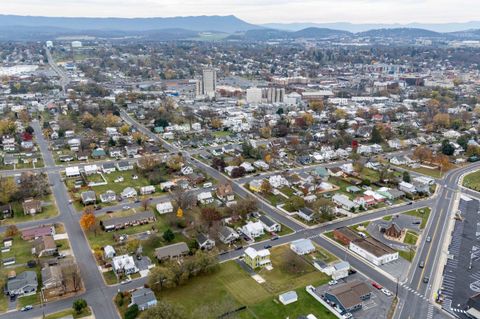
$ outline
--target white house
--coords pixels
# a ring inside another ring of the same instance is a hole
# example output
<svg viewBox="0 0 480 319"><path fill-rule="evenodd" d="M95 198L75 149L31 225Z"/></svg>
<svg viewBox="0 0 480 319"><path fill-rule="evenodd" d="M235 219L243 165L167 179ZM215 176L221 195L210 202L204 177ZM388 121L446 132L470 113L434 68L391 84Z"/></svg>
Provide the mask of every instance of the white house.
<svg viewBox="0 0 480 319"><path fill-rule="evenodd" d="M299 255L304 255L309 254L315 251L315 247L310 239L304 239L306 238L302 239L296 240L290 243L290 249Z"/></svg>
<svg viewBox="0 0 480 319"><path fill-rule="evenodd" d="M214 200L213 196L212 196L211 192L202 192L197 195L197 199L200 203L204 205L212 203Z"/></svg>
<svg viewBox="0 0 480 319"><path fill-rule="evenodd" d="M269 182L272 187L276 188L280 188L284 186L289 186L289 182L283 177L279 175L274 175L269 178Z"/></svg>
<svg viewBox="0 0 480 319"><path fill-rule="evenodd" d="M80 175L80 170L78 166L73 166L75 167L66 167L65 169L65 173L67 178L79 177Z"/></svg>
<svg viewBox="0 0 480 319"><path fill-rule="evenodd" d="M332 277L332 279L337 280L342 279L348 277L350 268L350 264L346 261L341 261L336 263L322 267L315 263L314 266L321 271L327 275Z"/></svg>
<svg viewBox="0 0 480 319"><path fill-rule="evenodd" d="M358 209L359 207L359 205L350 200L346 195L342 194L336 194L332 197L332 201L337 205L340 206L344 209L349 211L353 209Z"/></svg>
<svg viewBox="0 0 480 319"><path fill-rule="evenodd" d="M140 189L140 194L142 195L146 195L153 194L155 191L155 186L151 185L147 185L149 186L142 186Z"/></svg>
<svg viewBox="0 0 480 319"><path fill-rule="evenodd" d="M261 236L265 233L264 232L263 224L259 221L255 222L249 222L241 228L243 233L251 238L256 238Z"/></svg>
<svg viewBox="0 0 480 319"><path fill-rule="evenodd" d="M244 163L240 164L240 167L243 167L247 173L250 173L255 171L254 165L253 167L252 164L248 162L242 162Z"/></svg>
<svg viewBox="0 0 480 319"><path fill-rule="evenodd" d="M412 184L403 181L399 183L398 188L400 190L411 194L416 193L416 187Z"/></svg>
<svg viewBox="0 0 480 319"><path fill-rule="evenodd" d="M137 191L133 188L131 187L127 187L122 191L121 196L121 197L125 199L126 198L133 198L137 196Z"/></svg>
<svg viewBox="0 0 480 319"><path fill-rule="evenodd" d="M295 302L298 300L298 296L296 292L294 291L289 291L279 295L279 300L283 305L287 305Z"/></svg>
<svg viewBox="0 0 480 319"><path fill-rule="evenodd" d="M259 221L262 225L265 231L270 232L280 232L281 230L281 224L278 223L272 220L272 219L265 215L261 215L263 216L260 216Z"/></svg>
<svg viewBox="0 0 480 319"><path fill-rule="evenodd" d="M171 202L169 201L165 202L162 202L157 204L156 207L157 211L161 214L172 213L173 211L173 206Z"/></svg>
<svg viewBox="0 0 480 319"><path fill-rule="evenodd" d="M133 274L138 272L139 270L135 264L133 257L128 255L123 255L119 256L116 256L112 258L112 267L115 273L118 274L123 274L128 275Z"/></svg>
<svg viewBox="0 0 480 319"><path fill-rule="evenodd" d="M106 245L104 248L104 254L105 258L109 259L114 257L116 254L116 252L114 248L110 245Z"/></svg>
<svg viewBox="0 0 480 319"><path fill-rule="evenodd" d="M181 173L184 175L188 175L193 173L193 168L189 166L183 166L181 169Z"/></svg>
<svg viewBox="0 0 480 319"><path fill-rule="evenodd" d="M98 171L98 166L95 164L91 164L93 165L85 165L83 169L84 169L85 174L88 175L96 174Z"/></svg>

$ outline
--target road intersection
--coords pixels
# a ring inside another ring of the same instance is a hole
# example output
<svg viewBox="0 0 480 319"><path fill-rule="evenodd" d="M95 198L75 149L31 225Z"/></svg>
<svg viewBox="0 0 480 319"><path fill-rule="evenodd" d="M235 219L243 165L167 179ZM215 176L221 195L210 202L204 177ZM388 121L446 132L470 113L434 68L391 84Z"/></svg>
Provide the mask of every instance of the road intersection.
<svg viewBox="0 0 480 319"><path fill-rule="evenodd" d="M398 291L400 302L394 318L430 318L434 315L438 318L448 317L446 313L442 312L432 304L432 285L423 283L423 276L430 276L430 283L439 274L437 266L441 253L441 248L446 237L444 230L452 213L453 197L459 189L458 183L461 176L466 173L480 168L480 163L453 170L445 174L444 178L439 180L438 189L434 196L408 205L396 206L356 215L355 217L338 220L313 227L307 227L284 213L260 197L249 192L239 182L228 177L204 163L192 157L189 153L169 144L131 118L128 114L122 111L121 115L122 119L149 137L161 143L166 150L173 153L181 152L191 165L221 182L231 183L236 196L254 198L259 208L272 218L292 229L294 232L275 241L268 240L268 244L274 246L285 244L300 238L310 238L316 243L337 256L348 260L352 267L391 290ZM344 248L334 243L321 234L339 227L352 225L426 206L433 208L431 216L425 228L421 242L406 281L398 283L396 279ZM58 221L64 224L70 239L73 252L80 268L86 290L76 297L47 303L45 311L49 313L71 307L72 301L76 298L85 298L92 308L97 318L107 319L120 318L113 303L113 299L120 286L107 286L98 268L84 233L78 223L80 215L69 202L69 194L60 174L64 167L56 165L38 121L33 121L32 126L46 166L41 170L47 173L60 215L51 219L17 224L20 229ZM42 310L37 307L28 313L14 312L3 314L0 318L31 318L35 316L41 316ZM243 254L243 250L233 250L218 256L221 262L238 258ZM137 287L145 284L145 278L140 278L122 286L123 290ZM416 266L419 260L425 260L425 266L422 270ZM263 248L265 241L251 245L256 248ZM153 199L155 203L169 198L164 196ZM0 173L6 175L18 174L14 170ZM431 243L426 243L425 239L427 235L432 237ZM98 214L105 213L107 209L98 210ZM115 206L107 210L115 210L120 208Z"/></svg>

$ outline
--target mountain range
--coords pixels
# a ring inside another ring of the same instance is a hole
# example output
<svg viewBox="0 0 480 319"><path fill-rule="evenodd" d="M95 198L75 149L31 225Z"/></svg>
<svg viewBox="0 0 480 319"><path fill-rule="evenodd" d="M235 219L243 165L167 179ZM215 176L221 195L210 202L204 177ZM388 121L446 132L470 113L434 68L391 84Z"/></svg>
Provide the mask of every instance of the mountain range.
<svg viewBox="0 0 480 319"><path fill-rule="evenodd" d="M480 39L480 22L440 24L415 24L403 25L357 24L346 23L314 24L308 23L255 25L244 21L232 15L226 16L198 16L159 18L94 18L52 17L8 15L0 15L0 40L40 40L55 39L59 37L86 36L105 38L119 38L132 37L155 41L163 41L187 39L199 39L203 38L260 41L306 38L322 39L327 38L352 37L382 37L405 38L430 37Z"/></svg>

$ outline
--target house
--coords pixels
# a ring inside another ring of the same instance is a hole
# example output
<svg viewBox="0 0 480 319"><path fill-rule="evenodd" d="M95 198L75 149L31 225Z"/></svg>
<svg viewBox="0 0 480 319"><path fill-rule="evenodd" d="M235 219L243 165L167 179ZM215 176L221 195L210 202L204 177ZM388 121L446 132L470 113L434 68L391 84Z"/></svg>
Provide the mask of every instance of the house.
<svg viewBox="0 0 480 319"><path fill-rule="evenodd" d="M98 148L94 150L93 150L91 154L91 157L95 159L103 158L106 157L106 153L105 150L101 149L102 148Z"/></svg>
<svg viewBox="0 0 480 319"><path fill-rule="evenodd" d="M4 154L4 159L3 157L4 165L15 165L19 163L19 159L17 155L11 154Z"/></svg>
<svg viewBox="0 0 480 319"><path fill-rule="evenodd" d="M41 201L30 198L31 199L26 199L22 204L24 215L35 215L36 213L40 213L42 210L42 206Z"/></svg>
<svg viewBox="0 0 480 319"><path fill-rule="evenodd" d="M226 184L219 184L215 192L216 192L217 199L218 198L225 201L230 202L235 200L235 196L233 191L232 186L230 183L226 183Z"/></svg>
<svg viewBox="0 0 480 319"><path fill-rule="evenodd" d="M157 211L161 214L173 213L173 206L171 202L169 201L165 201L167 202L162 202L157 204L156 207Z"/></svg>
<svg viewBox="0 0 480 319"><path fill-rule="evenodd" d="M332 168L327 168L328 172L329 172L330 176L337 177L341 177L345 174L344 173L339 167L330 167Z"/></svg>
<svg viewBox="0 0 480 319"><path fill-rule="evenodd" d="M196 237L196 242L197 242L200 249L204 249L209 250L213 249L215 246L215 241L209 238L209 236L201 233Z"/></svg>
<svg viewBox="0 0 480 319"><path fill-rule="evenodd" d="M107 245L103 248L104 252L104 257L108 259L113 258L115 255L116 257L116 252L114 248L110 245Z"/></svg>
<svg viewBox="0 0 480 319"><path fill-rule="evenodd" d="M66 167L65 169L65 173L67 178L73 178L80 177L80 170L78 166L74 166L72 167Z"/></svg>
<svg viewBox="0 0 480 319"><path fill-rule="evenodd" d="M265 162L261 160L258 160L254 162L253 165L256 168L266 171L268 170L270 166Z"/></svg>
<svg viewBox="0 0 480 319"><path fill-rule="evenodd" d="M49 235L45 235L47 236L42 236L35 239L33 243L33 250L32 250L35 255L39 257L50 256L54 254L58 251L57 248L56 244L53 238L53 236Z"/></svg>
<svg viewBox="0 0 480 319"><path fill-rule="evenodd" d="M28 229L22 230L22 239L27 241L35 239L40 237L49 235L53 236L56 234L54 225L43 225L41 226L40 226Z"/></svg>
<svg viewBox="0 0 480 319"><path fill-rule="evenodd" d="M337 205L341 207L346 210L350 211L355 210L359 208L359 205L356 203L350 200L346 195L342 194L336 194L332 197L332 201Z"/></svg>
<svg viewBox="0 0 480 319"><path fill-rule="evenodd" d="M62 288L64 277L63 279L62 268L60 265L50 265L46 264L41 270L41 275L43 288L46 290L54 290L59 287L63 292L63 286ZM49 293L50 296L53 293Z"/></svg>
<svg viewBox="0 0 480 319"><path fill-rule="evenodd" d="M262 268L267 266L271 266L270 253L268 249L257 250L251 247L249 247L244 250L244 262L253 269Z"/></svg>
<svg viewBox="0 0 480 319"><path fill-rule="evenodd" d="M153 194L156 190L155 191L155 186L151 185L147 185L149 186L144 186L140 187L140 194L143 195L148 195Z"/></svg>
<svg viewBox="0 0 480 319"><path fill-rule="evenodd" d="M211 203L215 200L214 199L212 195L211 192L202 192L197 195L197 199L201 204L206 205Z"/></svg>
<svg viewBox="0 0 480 319"><path fill-rule="evenodd" d="M371 295L371 291L370 286L365 283L358 280L355 280L344 284L338 285L324 293L325 299L333 303L341 310L341 314L352 313L352 312L360 310L363 302L370 299Z"/></svg>
<svg viewBox="0 0 480 319"><path fill-rule="evenodd" d="M265 231L272 233L273 232L280 232L281 230L281 224L278 223L274 221L269 217L265 215L261 215L259 219L259 221L262 225Z"/></svg>
<svg viewBox="0 0 480 319"><path fill-rule="evenodd" d="M350 242L349 249L366 259L375 265L378 266L397 260L399 257L399 253L388 246L377 240L371 237L361 238Z"/></svg>
<svg viewBox="0 0 480 319"><path fill-rule="evenodd" d="M353 201L353 202L366 209L377 204L377 202L373 196L369 195L363 195L365 196L360 196L355 198Z"/></svg>
<svg viewBox="0 0 480 319"><path fill-rule="evenodd" d="M124 254L126 255L116 256L112 258L112 267L116 275L122 274L127 275L133 274L138 272L139 270L135 264L134 258L131 256Z"/></svg>
<svg viewBox="0 0 480 319"><path fill-rule="evenodd" d="M134 198L138 195L136 190L132 187L126 187L122 192L121 194L120 194L123 199L130 198Z"/></svg>
<svg viewBox="0 0 480 319"><path fill-rule="evenodd" d="M5 289L7 294L11 296L21 296L35 294L38 286L37 275L35 271L24 271L18 275L13 278L8 279Z"/></svg>
<svg viewBox="0 0 480 319"><path fill-rule="evenodd" d="M253 191L254 192L261 192L262 190L262 188L263 180L259 179L254 180L250 181L249 185L249 189Z"/></svg>
<svg viewBox="0 0 480 319"><path fill-rule="evenodd" d="M295 240L290 243L290 249L299 255L304 255L309 254L315 251L316 249L311 240L309 239L304 239Z"/></svg>
<svg viewBox="0 0 480 319"><path fill-rule="evenodd" d="M225 244L230 244L235 241L239 238L239 234L234 230L231 228L227 226L223 226L219 231L219 240Z"/></svg>
<svg viewBox="0 0 480 319"><path fill-rule="evenodd" d="M331 276L333 280L337 280L345 278L349 276L350 264L346 261L341 261L330 265L326 265L325 267L320 268L321 271L329 276ZM318 268L318 264L315 264L315 267Z"/></svg>
<svg viewBox="0 0 480 319"><path fill-rule="evenodd" d="M320 180L325 181L327 181L329 177L329 175L328 171L325 167L321 166L319 167L317 167L314 171L315 176L317 176Z"/></svg>
<svg viewBox="0 0 480 319"><path fill-rule="evenodd" d="M169 259L180 258L188 254L189 250L188 245L184 242L181 242L173 244L167 246L156 248L154 253L156 258L160 261L166 260Z"/></svg>
<svg viewBox="0 0 480 319"><path fill-rule="evenodd" d="M255 169L253 165L251 163L247 162L243 162L239 167L243 167L245 170L245 172L250 173L255 171Z"/></svg>
<svg viewBox="0 0 480 319"><path fill-rule="evenodd" d="M305 207L303 207L298 210L297 215L304 220L308 222L310 222L314 220L315 216L315 212L309 208Z"/></svg>
<svg viewBox="0 0 480 319"><path fill-rule="evenodd" d="M245 225L242 228L242 232L249 237L253 239L261 236L265 233L264 232L263 224L259 221L255 222L249 222Z"/></svg>
<svg viewBox="0 0 480 319"><path fill-rule="evenodd" d="M8 218L9 218L13 217L13 213L12 206L10 204L0 205L0 215L3 219Z"/></svg>
<svg viewBox="0 0 480 319"><path fill-rule="evenodd" d="M295 302L298 300L298 296L296 292L294 291L289 291L279 295L279 300L283 305L287 305Z"/></svg>
<svg viewBox="0 0 480 319"><path fill-rule="evenodd" d="M100 222L101 227L106 231L116 230L134 226L148 224L154 222L156 218L152 211L143 211L145 212L136 213L128 216L116 217L108 219L102 220Z"/></svg>
<svg viewBox="0 0 480 319"><path fill-rule="evenodd" d="M289 183L283 176L279 175L274 175L269 178L269 182L272 187L275 188L281 188L284 186L289 186Z"/></svg>
<svg viewBox="0 0 480 319"><path fill-rule="evenodd" d="M126 171L131 170L133 169L133 165L128 161L120 161L116 163L116 167L118 170L119 171Z"/></svg>
<svg viewBox="0 0 480 319"><path fill-rule="evenodd" d="M141 287L133 292L131 295L131 303L129 306L135 304L137 305L139 310L142 311L156 306L157 302L156 296L150 288Z"/></svg>
<svg viewBox="0 0 480 319"><path fill-rule="evenodd" d="M95 204L96 202L96 195L95 191L86 191L81 193L81 199L83 204L86 205Z"/></svg>
<svg viewBox="0 0 480 319"><path fill-rule="evenodd" d="M116 171L115 164L110 162L102 164L102 169L103 173L108 174L112 173Z"/></svg>
<svg viewBox="0 0 480 319"><path fill-rule="evenodd" d="M352 163L346 163L342 165L341 164L340 168L344 173L348 175L352 175L355 171Z"/></svg>
<svg viewBox="0 0 480 319"><path fill-rule="evenodd" d="M83 169L84 169L84 171L87 176L90 175L96 174L98 171L99 170L97 165L95 164L91 164L93 165L85 165Z"/></svg>
<svg viewBox="0 0 480 319"><path fill-rule="evenodd" d="M406 156L402 155L398 156L395 156L391 158L389 162L394 165L407 165L413 162L411 159Z"/></svg>
<svg viewBox="0 0 480 319"><path fill-rule="evenodd" d="M107 190L107 191L99 196L102 203L109 203L113 202L117 200L117 197L115 192L111 190Z"/></svg>
<svg viewBox="0 0 480 319"><path fill-rule="evenodd" d="M402 181L401 181L398 186L398 189L406 193L411 194L415 194L417 191L416 187L412 184Z"/></svg>

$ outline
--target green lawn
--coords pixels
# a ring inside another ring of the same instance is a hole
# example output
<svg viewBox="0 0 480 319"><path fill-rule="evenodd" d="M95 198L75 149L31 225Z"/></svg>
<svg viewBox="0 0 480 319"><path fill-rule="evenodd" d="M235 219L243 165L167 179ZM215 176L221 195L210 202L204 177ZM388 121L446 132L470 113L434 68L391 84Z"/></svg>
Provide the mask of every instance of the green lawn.
<svg viewBox="0 0 480 319"><path fill-rule="evenodd" d="M480 191L480 170L475 172L474 172L465 176L463 180L463 186L477 191Z"/></svg>
<svg viewBox="0 0 480 319"><path fill-rule="evenodd" d="M413 249L410 251L408 251L398 250L399 254L399 256L406 260L410 262L412 261L415 255L415 250Z"/></svg>
<svg viewBox="0 0 480 319"><path fill-rule="evenodd" d="M380 176L379 172L376 171L369 168L363 168L361 173L360 174L361 178L370 180L371 182L375 182L379 181L380 177Z"/></svg>
<svg viewBox="0 0 480 319"><path fill-rule="evenodd" d="M60 319L71 315L74 319L86 317L91 315L91 311L89 307L85 308L80 314L77 314L73 309L69 309L54 313L45 316L45 319Z"/></svg>
<svg viewBox="0 0 480 319"><path fill-rule="evenodd" d="M296 302L285 306L280 303L277 298L268 299L246 309L247 313L252 316L244 318L270 318L275 319L294 318L298 318L303 315L314 314L317 318L326 319L335 318L337 317L324 307L310 295L306 292L305 288L299 288L295 290L299 300Z"/></svg>
<svg viewBox="0 0 480 319"><path fill-rule="evenodd" d="M408 230L405 235L404 242L404 243L412 245L416 245L417 239L418 241L418 236L415 232Z"/></svg>
<svg viewBox="0 0 480 319"><path fill-rule="evenodd" d="M403 168L407 170L419 173L425 175L435 178L441 178L443 175L440 171L439 169L431 169L424 167L413 168L406 166L400 166Z"/></svg>
<svg viewBox="0 0 480 319"><path fill-rule="evenodd" d="M422 223L421 221L420 229L424 229L430 215L431 210L429 207L427 207L414 210L413 210L403 213L408 215L422 218Z"/></svg>
<svg viewBox="0 0 480 319"><path fill-rule="evenodd" d="M28 305L31 305L40 304L41 302L39 293L35 294L18 298L17 308L18 307L20 308Z"/></svg>
<svg viewBox="0 0 480 319"><path fill-rule="evenodd" d="M55 242L57 246L59 251L64 250L68 250L70 247L69 240L67 239L63 239L59 240L56 240Z"/></svg>
<svg viewBox="0 0 480 319"><path fill-rule="evenodd" d="M262 195L272 204L270 205L276 206L285 203L286 199L286 198L280 195L275 195L271 193L267 193L269 194Z"/></svg>
<svg viewBox="0 0 480 319"><path fill-rule="evenodd" d="M327 310L305 292L305 286L309 284L317 285L328 281L328 277L314 269L312 265L306 264L304 274L293 275L284 271L279 263L283 263L288 246L271 249L273 266L273 271L262 270L258 272L267 282L263 284L259 284L255 281L233 261L226 262L220 265L220 269L214 274L196 277L183 286L162 291L158 294L158 298L169 302L181 304L189 314L191 318L215 318L227 311L235 309L246 305L247 309L239 313L237 318L285 318L289 316L296 319L299 314L315 313L321 318L334 318L327 315ZM293 289L298 291L300 301L287 307L277 304L273 301L280 293ZM204 311L199 314L199 309L209 307L208 316Z"/></svg>
<svg viewBox="0 0 480 319"><path fill-rule="evenodd" d="M326 250L318 246L316 246L316 252L314 255L316 258L328 264L338 260L338 258Z"/></svg>
<svg viewBox="0 0 480 319"><path fill-rule="evenodd" d="M382 219L386 221L391 221L393 217L392 215L387 215L389 216L384 216Z"/></svg>
<svg viewBox="0 0 480 319"><path fill-rule="evenodd" d="M366 229L368 226L370 222L368 221L363 223L351 226L349 228L356 232L361 232L365 234L367 236L369 236L369 234L367 230ZM360 230L361 228L362 225L365 229Z"/></svg>
<svg viewBox="0 0 480 319"><path fill-rule="evenodd" d="M118 279L113 270L106 272L102 272L102 274L107 285L113 285L118 283Z"/></svg>

